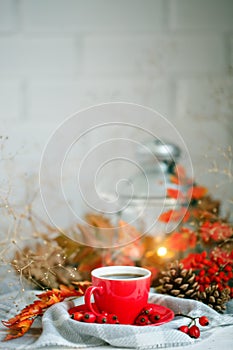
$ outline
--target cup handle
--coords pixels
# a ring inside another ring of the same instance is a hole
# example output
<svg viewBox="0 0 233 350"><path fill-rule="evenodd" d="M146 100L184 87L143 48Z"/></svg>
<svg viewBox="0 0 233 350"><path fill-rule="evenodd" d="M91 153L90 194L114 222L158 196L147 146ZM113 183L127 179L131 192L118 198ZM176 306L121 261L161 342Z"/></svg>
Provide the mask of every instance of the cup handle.
<svg viewBox="0 0 233 350"><path fill-rule="evenodd" d="M93 306L91 302L92 293L94 296L96 292L97 293L102 294L103 292L103 287L101 286L91 286L89 287L88 287L85 293L84 298L85 304L91 312L95 314L96 316L100 316L101 314L97 312L97 311Z"/></svg>

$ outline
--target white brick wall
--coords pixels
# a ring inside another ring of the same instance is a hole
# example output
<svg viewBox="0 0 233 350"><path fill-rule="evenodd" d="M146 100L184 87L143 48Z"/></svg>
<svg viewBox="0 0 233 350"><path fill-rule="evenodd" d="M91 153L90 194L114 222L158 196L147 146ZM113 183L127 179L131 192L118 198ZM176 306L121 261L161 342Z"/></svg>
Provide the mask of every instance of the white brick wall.
<svg viewBox="0 0 233 350"><path fill-rule="evenodd" d="M213 120L218 121L223 123L223 125L231 124L232 120L233 98L233 78L227 77L209 77L209 78L184 79L177 81L177 90L178 92L176 102L177 100L177 118L189 118L200 122L204 119L209 121Z"/></svg>
<svg viewBox="0 0 233 350"><path fill-rule="evenodd" d="M28 85L28 113L31 119L35 121L40 120L53 120L55 116L57 121L61 121L72 114L81 109L97 104L108 102L121 101L128 102L137 101L138 104L149 105L165 114L169 113L169 106L167 102L170 87L167 81L163 80L144 81L139 79L117 79L115 76L115 79L105 79L101 78L97 79L73 80L52 80L34 81Z"/></svg>
<svg viewBox="0 0 233 350"><path fill-rule="evenodd" d="M39 37L29 37L19 35L21 36L13 36L5 38L0 38L0 74L9 76L20 77L20 76L24 78L29 76L32 78L43 75L45 78L49 75L76 75L78 60L76 56L76 41L72 38Z"/></svg>
<svg viewBox="0 0 233 350"><path fill-rule="evenodd" d="M233 2L230 0L171 0L170 3L171 7L170 18L170 24L172 29L175 30L185 31L198 30L202 32L208 31L209 32L223 32L232 31L233 6Z"/></svg>
<svg viewBox="0 0 233 350"><path fill-rule="evenodd" d="M229 44L230 48L230 70L232 74L233 72L233 36L231 36L230 41L230 46Z"/></svg>
<svg viewBox="0 0 233 350"><path fill-rule="evenodd" d="M17 9L17 3L13 0L0 0L0 32L7 34L16 31L18 28Z"/></svg>
<svg viewBox="0 0 233 350"><path fill-rule="evenodd" d="M18 124L24 134L28 136L28 145L35 135L38 137L36 152L38 158L38 147L44 147L44 138L37 135L47 135L47 131L78 110L100 102L119 101L133 102L154 108L175 124L187 143L193 158L194 168L199 176L199 166L205 166L204 153L214 154L215 145L225 147L232 143L233 126L233 79L233 0L51 0L0 0L0 118L9 127L4 131L10 135L13 123L16 131Z"/></svg>
<svg viewBox="0 0 233 350"><path fill-rule="evenodd" d="M22 95L23 93L21 89L21 85L19 80L12 80L9 79L5 80L0 80L0 112L1 120L4 119L17 121L19 117L19 112L21 111L22 105L22 100L23 102Z"/></svg>
<svg viewBox="0 0 233 350"><path fill-rule="evenodd" d="M107 36L93 36L84 38L84 72L86 75L113 76L119 76L119 74L151 78L158 75L161 77L174 74L211 73L226 73L226 55L225 44L221 36L191 35L142 36L117 36L109 35Z"/></svg>
<svg viewBox="0 0 233 350"><path fill-rule="evenodd" d="M120 32L124 35L125 31L138 33L159 30L163 28L163 0L147 0L143 1L139 0L106 0L67 0L22 0L22 22L23 30L29 32L45 33L49 32L56 33L93 33L100 32L104 33L113 32Z"/></svg>

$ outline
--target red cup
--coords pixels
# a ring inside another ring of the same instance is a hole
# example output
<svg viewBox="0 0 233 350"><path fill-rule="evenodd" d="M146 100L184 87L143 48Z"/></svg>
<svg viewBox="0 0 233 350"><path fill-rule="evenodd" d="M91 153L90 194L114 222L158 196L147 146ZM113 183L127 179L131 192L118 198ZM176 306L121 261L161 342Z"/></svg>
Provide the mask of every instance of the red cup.
<svg viewBox="0 0 233 350"><path fill-rule="evenodd" d="M110 266L98 268L92 271L92 286L87 289L84 298L86 306L97 316L103 311L108 313L112 313L118 316L118 319L121 324L133 324L136 317L148 301L148 297L150 286L150 282L151 272L147 269L131 266ZM92 303L92 296L94 296L95 305L100 313L97 312Z"/></svg>

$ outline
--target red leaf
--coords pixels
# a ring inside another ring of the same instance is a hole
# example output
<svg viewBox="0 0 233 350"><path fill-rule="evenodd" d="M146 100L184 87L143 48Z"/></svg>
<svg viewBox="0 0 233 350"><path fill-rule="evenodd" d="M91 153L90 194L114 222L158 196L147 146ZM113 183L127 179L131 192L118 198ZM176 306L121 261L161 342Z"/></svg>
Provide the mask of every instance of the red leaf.
<svg viewBox="0 0 233 350"><path fill-rule="evenodd" d="M196 246L197 238L196 234L192 231L186 228L181 229L181 232L175 232L170 235L167 240L167 244L170 249L178 251L184 251L188 249L189 248L193 248Z"/></svg>
<svg viewBox="0 0 233 350"><path fill-rule="evenodd" d="M184 199L184 197L183 193L179 190L171 188L168 188L167 191L167 196L171 198L178 199Z"/></svg>
<svg viewBox="0 0 233 350"><path fill-rule="evenodd" d="M189 189L188 194L188 196L195 200L197 200L202 198L206 195L208 191L207 188L206 188L202 186L194 186L194 187Z"/></svg>
<svg viewBox="0 0 233 350"><path fill-rule="evenodd" d="M161 214L159 217L159 221L160 221L168 223L170 221L178 221L182 219L184 221L182 222L187 222L190 216L190 213L184 208L179 209L181 210L170 210Z"/></svg>

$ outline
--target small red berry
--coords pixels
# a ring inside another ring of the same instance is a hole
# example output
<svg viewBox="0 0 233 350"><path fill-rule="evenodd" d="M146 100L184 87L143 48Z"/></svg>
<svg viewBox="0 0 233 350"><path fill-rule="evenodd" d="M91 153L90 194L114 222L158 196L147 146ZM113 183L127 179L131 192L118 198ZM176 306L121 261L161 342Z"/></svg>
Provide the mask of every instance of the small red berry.
<svg viewBox="0 0 233 350"><path fill-rule="evenodd" d="M200 275L201 277L205 275L205 270L201 270L199 273L199 277Z"/></svg>
<svg viewBox="0 0 233 350"><path fill-rule="evenodd" d="M148 316L153 314L156 310L156 305L149 305L145 307L144 307L141 312L140 314L144 314Z"/></svg>
<svg viewBox="0 0 233 350"><path fill-rule="evenodd" d="M104 312L105 313L100 314L102 315L97 316L96 321L98 323L107 323L108 321L107 317L108 319L108 314Z"/></svg>
<svg viewBox="0 0 233 350"><path fill-rule="evenodd" d="M107 317L107 323L112 324L119 324L119 322L118 317L114 314L109 314Z"/></svg>
<svg viewBox="0 0 233 350"><path fill-rule="evenodd" d="M160 319L160 314L157 312L152 313L154 314L149 315L149 318L152 323L155 323L159 321Z"/></svg>
<svg viewBox="0 0 233 350"><path fill-rule="evenodd" d="M104 311L102 311L101 314L102 315L107 317L108 315L108 313Z"/></svg>
<svg viewBox="0 0 233 350"><path fill-rule="evenodd" d="M225 266L224 269L225 271L230 272L232 271L232 268L229 264Z"/></svg>
<svg viewBox="0 0 233 350"><path fill-rule="evenodd" d="M178 328L180 331L185 333L188 334L189 330L188 326L187 325L183 325Z"/></svg>
<svg viewBox="0 0 233 350"><path fill-rule="evenodd" d="M199 338L200 334L200 329L195 325L194 325L190 327L188 331L189 336L193 338Z"/></svg>
<svg viewBox="0 0 233 350"><path fill-rule="evenodd" d="M81 319L85 322L90 323L94 323L96 320L96 315L91 312L85 312L83 316L83 319Z"/></svg>
<svg viewBox="0 0 233 350"><path fill-rule="evenodd" d="M75 312L71 314L71 318L77 321L82 321L83 319L83 313L81 312Z"/></svg>
<svg viewBox="0 0 233 350"><path fill-rule="evenodd" d="M199 319L199 324L202 326L207 326L209 323L209 321L207 317L205 316L201 316Z"/></svg>
<svg viewBox="0 0 233 350"><path fill-rule="evenodd" d="M139 325L143 326L141 325L146 325L150 324L150 322L148 318L148 316L144 315L140 315L136 318L135 323L135 324Z"/></svg>

